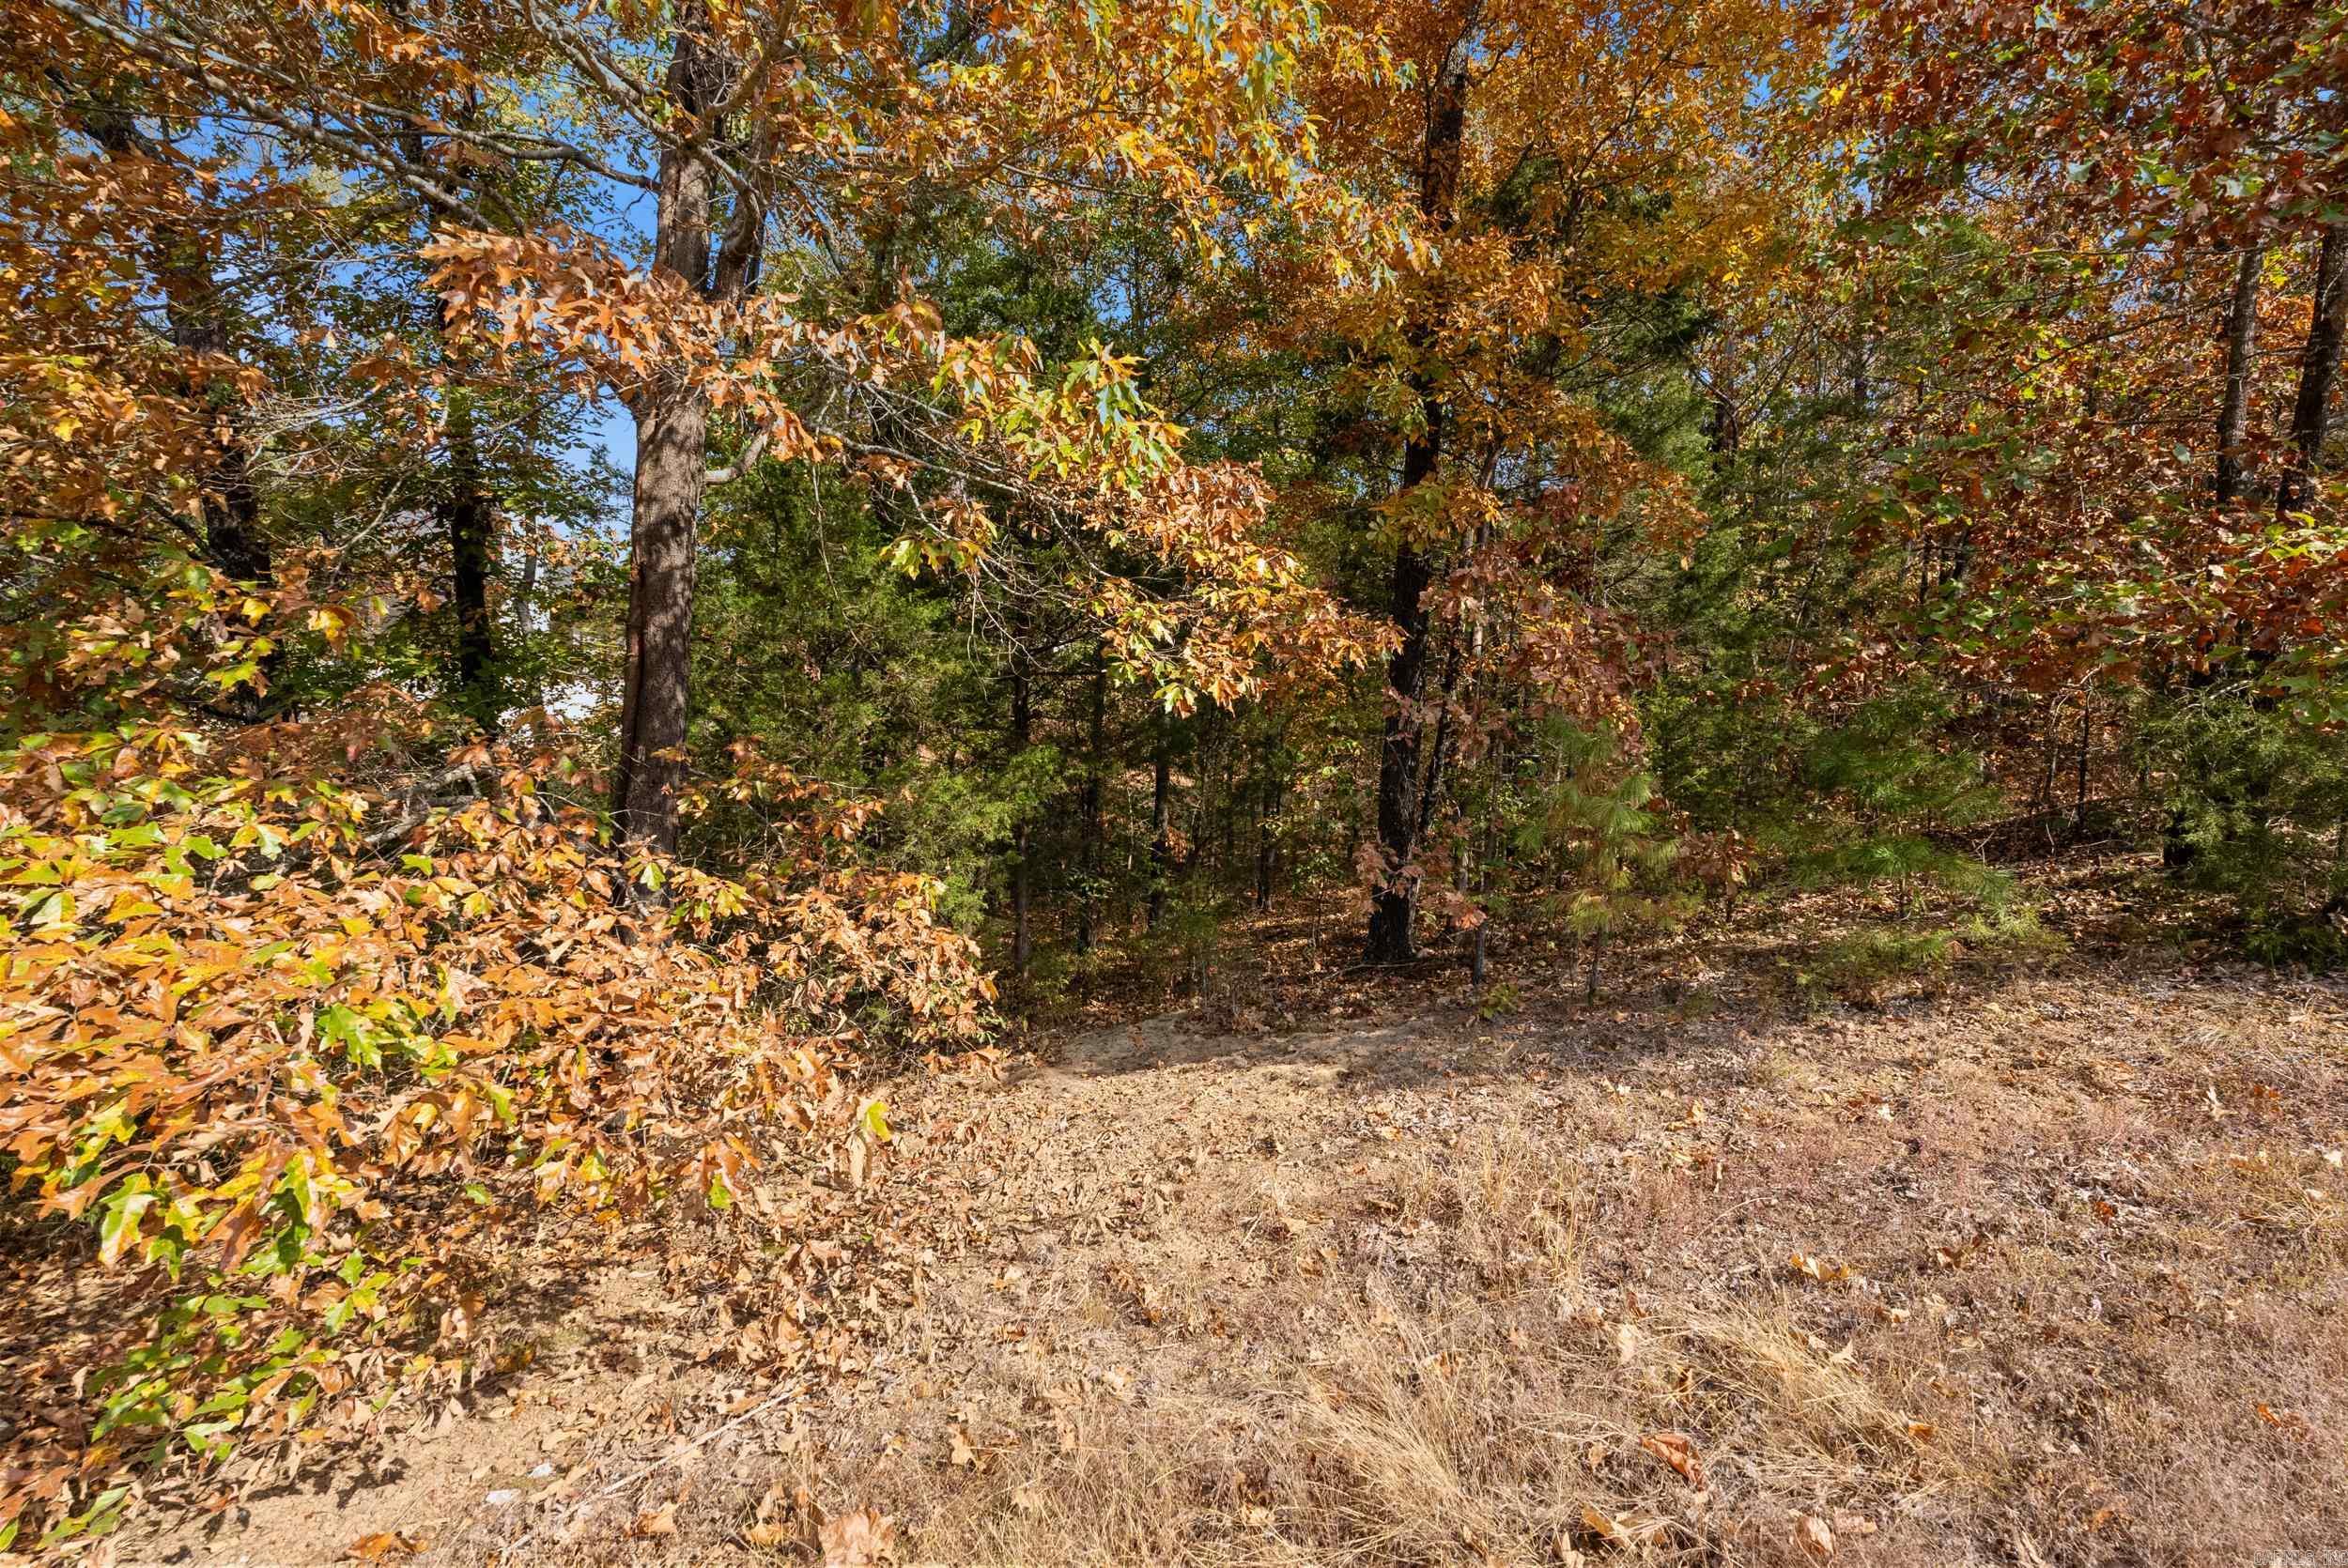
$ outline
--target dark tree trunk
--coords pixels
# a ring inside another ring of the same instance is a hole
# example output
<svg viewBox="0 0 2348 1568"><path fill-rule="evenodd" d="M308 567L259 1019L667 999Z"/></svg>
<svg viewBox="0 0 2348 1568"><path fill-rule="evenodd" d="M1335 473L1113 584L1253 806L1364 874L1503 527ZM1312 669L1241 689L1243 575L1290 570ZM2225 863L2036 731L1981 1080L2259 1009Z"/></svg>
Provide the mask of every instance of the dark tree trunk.
<svg viewBox="0 0 2348 1568"><path fill-rule="evenodd" d="M1014 975L1023 977L1027 974L1031 953L1031 819L1023 809L1014 827L1012 900L1013 928L1012 968ZM1031 680L1024 650L1015 650L1012 657L1011 742L1014 760L1023 756L1032 742Z"/></svg>
<svg viewBox="0 0 2348 1568"><path fill-rule="evenodd" d="M1235 745L1227 742L1223 748L1222 767L1221 830L1221 846L1215 869L1218 886L1227 884L1235 857L1235 831L1238 799L1236 788Z"/></svg>
<svg viewBox="0 0 2348 1568"><path fill-rule="evenodd" d="M2162 862L2164 869L2173 872L2188 870L2198 860L2199 848L2186 837L2186 821L2182 812L2170 809L2164 822L2162 838Z"/></svg>
<svg viewBox="0 0 2348 1568"><path fill-rule="evenodd" d="M1419 717L1415 710L1424 677L1429 634L1426 596L1432 582L1432 566L1406 515L1393 571L1389 612L1401 637L1387 668L1388 703L1381 752L1377 812L1381 881L1374 892L1366 953L1372 962L1401 963L1415 959L1416 869L1412 864L1416 843L1417 814L1413 795L1419 769ZM1420 174L1420 207L1430 231L1440 234L1452 223L1463 140L1466 87L1464 67L1448 67L1431 97ZM1444 437L1445 409L1431 372L1423 363L1413 365L1410 382L1419 404L1421 425L1404 445L1399 495L1407 511L1411 493L1436 476ZM1422 354L1431 344L1420 341Z"/></svg>
<svg viewBox="0 0 2348 1568"><path fill-rule="evenodd" d="M1474 932L1470 966L1471 984L1479 1000L1488 976L1489 936L1491 924L1490 903L1491 866L1495 851L1492 824L1488 811L1481 848L1475 868L1474 884L1478 908L1478 920Z"/></svg>
<svg viewBox="0 0 2348 1568"><path fill-rule="evenodd" d="M1447 639L1444 671L1439 690L1441 701L1424 779L1419 786L1414 831L1416 839L1423 842L1429 830L1442 792L1443 775L1449 747L1453 702L1460 674L1461 649L1460 639L1455 637Z"/></svg>
<svg viewBox="0 0 2348 1568"><path fill-rule="evenodd" d="M1259 792L1255 866L1255 905L1259 912L1269 910L1273 901L1277 851L1275 832L1284 781L1274 774L1267 773Z"/></svg>
<svg viewBox="0 0 2348 1568"><path fill-rule="evenodd" d="M1221 740L1216 721L1222 710L1211 707L1204 710L1190 746L1195 791L1190 806L1190 823L1185 851L1177 865L1177 878L1188 883L1208 856L1214 792L1211 783Z"/></svg>
<svg viewBox="0 0 2348 1568"><path fill-rule="evenodd" d="M2081 710L2075 764L2075 797L2072 820L2072 831L2075 838L2083 838L2086 829L2089 772L2093 730L2092 686L2082 686Z"/></svg>
<svg viewBox="0 0 2348 1568"><path fill-rule="evenodd" d="M1420 693L1427 650L1428 616L1422 600L1431 582L1431 568L1419 550L1407 545L1398 551L1394 576L1391 612L1403 637L1387 669L1390 709L1384 724L1378 793L1378 828L1382 881L1375 894L1368 931L1367 955L1372 961L1400 963L1414 959L1415 869L1411 863L1415 845L1414 788L1418 767L1419 724L1413 709ZM1431 471L1434 457L1430 447L1423 468ZM1406 481L1413 466L1406 460Z"/></svg>
<svg viewBox="0 0 2348 1568"><path fill-rule="evenodd" d="M1167 885L1172 871L1170 832L1171 725L1161 712L1156 720L1153 758L1153 785L1151 820L1151 879L1147 898L1147 928L1154 930L1162 920Z"/></svg>
<svg viewBox="0 0 2348 1568"><path fill-rule="evenodd" d="M1084 838L1080 860L1086 881L1079 908L1075 949L1079 957L1090 952L1094 942L1094 922L1104 853L1104 821L1105 772L1105 723L1107 672L1104 645L1096 643L1092 666L1089 750L1081 804Z"/></svg>
<svg viewBox="0 0 2348 1568"><path fill-rule="evenodd" d="M441 510L452 556L454 575L453 607L456 617L456 683L458 706L486 731L496 731L503 704L496 682L494 628L487 597L494 555L494 507L483 485L470 398L463 392L452 389L446 432L450 470Z"/></svg>
<svg viewBox="0 0 2348 1568"><path fill-rule="evenodd" d="M2328 920L2348 914L2348 880L2344 880L2344 873L2348 873L2348 809L2343 809L2336 820L2330 878L2334 891L2318 909L2316 918Z"/></svg>
<svg viewBox="0 0 2348 1568"><path fill-rule="evenodd" d="M2059 692L2049 696L2044 772L2034 804L2043 822L2051 822L2056 809L2056 786L2062 747L2062 739L2060 730L2060 713L2061 696Z"/></svg>
<svg viewBox="0 0 2348 1568"><path fill-rule="evenodd" d="M2226 321L2226 356L2223 401L2217 432L2218 448L2214 494L2220 504L2232 502L2242 492L2253 359L2256 345L2259 276L2263 264L2263 247L2253 246L2241 253Z"/></svg>
<svg viewBox="0 0 2348 1568"><path fill-rule="evenodd" d="M232 580L268 587L274 581L271 551L261 527L259 495L254 483L240 409L223 401L234 394L216 390L200 393L229 434L207 479L200 520L201 548L206 562ZM174 346L192 354L227 356L231 350L221 294L203 245L169 229L158 229L149 237L153 277L162 303L166 335ZM139 128L134 113L118 103L101 101L79 105L80 126L116 162L140 159L158 164L171 163L170 148Z"/></svg>
<svg viewBox="0 0 2348 1568"><path fill-rule="evenodd" d="M2313 498L2331 396L2348 328L2348 223L2332 223L2323 228L2315 279L2312 321L2303 348L2300 376L2289 436L2293 451L2278 497L2278 512L2305 510Z"/></svg>
<svg viewBox="0 0 2348 1568"><path fill-rule="evenodd" d="M455 625L452 691L456 707L487 733L497 730L504 704L495 685L494 627L487 604L494 552L494 508L485 489L470 393L459 384L452 361L449 320L442 300L427 286L422 301L426 325L447 379L443 428L446 472L436 493L435 511L451 552ZM402 159L412 168L427 167L427 136L411 128L396 137ZM462 221L462 216L436 195L419 196L420 215L427 231L437 218ZM404 23L408 14L406 0L394 0L391 12Z"/></svg>
<svg viewBox="0 0 2348 1568"><path fill-rule="evenodd" d="M1707 439L1709 452L1717 459L1737 453L1741 440L1741 416L1732 378L1733 369L1725 364L1709 390L1707 418Z"/></svg>
<svg viewBox="0 0 2348 1568"><path fill-rule="evenodd" d="M259 496L252 477L249 453L242 440L233 436L218 458L212 477L213 493L205 508L205 548L209 562L231 579L269 587L273 581L272 552L261 528Z"/></svg>
<svg viewBox="0 0 2348 1568"><path fill-rule="evenodd" d="M1971 530L1969 526L1957 538L1941 580L1943 586L1960 586L1966 581L1974 554L1975 545Z"/></svg>

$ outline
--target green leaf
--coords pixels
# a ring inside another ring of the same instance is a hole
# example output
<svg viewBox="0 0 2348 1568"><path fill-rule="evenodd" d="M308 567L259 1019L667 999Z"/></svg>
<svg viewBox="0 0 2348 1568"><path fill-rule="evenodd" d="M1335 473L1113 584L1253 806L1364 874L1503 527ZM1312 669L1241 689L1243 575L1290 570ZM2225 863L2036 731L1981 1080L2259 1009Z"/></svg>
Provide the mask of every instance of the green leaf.
<svg viewBox="0 0 2348 1568"><path fill-rule="evenodd" d="M136 1186L127 1185L108 1200L100 1224L101 1245L101 1262L109 1266L118 1261L131 1243L138 1238L140 1219L153 1205L157 1195L145 1188L146 1177L133 1177Z"/></svg>

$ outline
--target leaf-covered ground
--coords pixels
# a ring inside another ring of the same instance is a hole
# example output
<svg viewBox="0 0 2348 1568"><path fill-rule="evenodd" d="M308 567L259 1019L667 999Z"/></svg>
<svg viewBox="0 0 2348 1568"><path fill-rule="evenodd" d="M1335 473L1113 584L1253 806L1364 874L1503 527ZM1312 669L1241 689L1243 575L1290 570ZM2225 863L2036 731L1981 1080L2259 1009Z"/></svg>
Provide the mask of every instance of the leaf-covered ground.
<svg viewBox="0 0 2348 1568"><path fill-rule="evenodd" d="M765 1199L846 1226L840 1240L734 1257L707 1231L570 1239L516 1269L543 1298L499 1379L363 1470L343 1465L122 1545L125 1560L379 1560L648 1561L1780 1562L2100 1564L2263 1562L2348 1544L2348 989L2097 934L2090 888L2047 886L2036 893L2071 951L1951 964L1924 985L1871 985L1872 1002L1820 1000L1799 979L1827 915L1797 906L1626 960L1593 1008L1564 988L1487 1021L1423 984L1326 974L1197 1013L1080 1029L1040 1053L897 1084L888 1158Z"/></svg>

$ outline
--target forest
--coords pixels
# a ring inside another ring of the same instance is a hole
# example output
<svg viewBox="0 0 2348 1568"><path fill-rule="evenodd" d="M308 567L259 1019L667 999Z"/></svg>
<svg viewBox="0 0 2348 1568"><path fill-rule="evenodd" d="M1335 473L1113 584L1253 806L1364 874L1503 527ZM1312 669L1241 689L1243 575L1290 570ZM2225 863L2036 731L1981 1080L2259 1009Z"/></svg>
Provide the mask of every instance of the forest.
<svg viewBox="0 0 2348 1568"><path fill-rule="evenodd" d="M2348 1552L2348 8L2284 0L0 0L0 1561L1633 1563L2317 1564Z"/></svg>

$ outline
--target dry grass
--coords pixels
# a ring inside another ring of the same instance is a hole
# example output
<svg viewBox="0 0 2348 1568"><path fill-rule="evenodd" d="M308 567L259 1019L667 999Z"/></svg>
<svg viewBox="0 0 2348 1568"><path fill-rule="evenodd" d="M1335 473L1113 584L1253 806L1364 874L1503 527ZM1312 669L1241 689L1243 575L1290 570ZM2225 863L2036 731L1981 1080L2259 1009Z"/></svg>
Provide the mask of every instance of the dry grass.
<svg viewBox="0 0 2348 1568"><path fill-rule="evenodd" d="M1049 1443L1021 1443L986 1467L919 1462L921 1439L871 1478L873 1496L913 1524L910 1555L943 1561L1418 1564L1431 1561L1560 1562L1602 1550L1659 1563L1773 1560L1805 1513L1862 1530L1853 1507L1912 1503L1963 1479L1962 1445L1923 1431L1901 1403L1914 1367L1873 1364L1800 1327L1800 1303L1778 1297L1701 1308L1590 1284L1585 1233L1608 1218L1549 1134L1514 1121L1464 1132L1430 1158L1393 1161L1376 1180L1296 1199L1262 1184L1220 1210L1235 1235L1286 1255L1286 1264L1218 1309L1238 1321L1206 1348L1182 1345L1190 1290L1150 1284L1124 1260L1107 1273L1118 1328L1147 1327L1180 1361L1160 1391L1103 1402L1054 1378L1082 1349L1027 1345L984 1358L954 1396L979 1407L1059 1410ZM1685 1440L1685 1473L1641 1443ZM990 1300L939 1304L985 1315ZM1336 1217L1316 1228L1298 1217L1319 1209Z"/></svg>
<svg viewBox="0 0 2348 1568"><path fill-rule="evenodd" d="M954 1396L980 1405L1032 1404L1066 1367L1131 1366L1136 1381L1109 1392L1080 1376L1058 1440L1007 1448L987 1468L936 1463L919 1434L859 1487L907 1522L914 1558L953 1561L1302 1563L1811 1562L1821 1526L1845 1560L1879 1563L2201 1564L2261 1561L2348 1540L2340 1435L2348 1432L2348 1235L2337 1148L2343 1105L2337 995L2232 978L2111 1006L2076 979L2026 981L1897 1023L1831 1018L1690 1060L1628 1058L1621 1030L1580 1025L1587 1055L1303 1109L1242 1073L1233 1113L1300 1128L1320 1115L1356 1136L1321 1140L1307 1159L1212 1160L1120 1265L1116 1295L1191 1306L1120 1313L1107 1339L1054 1336L1049 1298L1027 1304L1047 1343L978 1352ZM987 1322L987 1301L939 1304Z"/></svg>
<svg viewBox="0 0 2348 1568"><path fill-rule="evenodd" d="M2212 1568L2348 1551L2348 1175L2326 1155L2348 1145L2348 992L2248 972L2065 964L1986 976L1902 1012L1755 1013L1769 966L1715 951L1691 957L1721 1008L1691 1020L1670 972L1596 1010L1534 1002L1502 1023L1458 1013L1279 1038L1187 1034L1160 1022L1077 1040L1055 1070L904 1085L890 1100L909 1150L887 1190L922 1278L864 1376L672 1463L533 1543L531 1561L806 1562L811 1553L754 1527L794 1492L892 1517L901 1562L1271 1565L1812 1563L1826 1534L1837 1563ZM674 1373L678 1437L711 1429L744 1393L722 1354ZM529 1521L474 1514L435 1533L441 1560L473 1562ZM661 1457L640 1442L561 1471L574 1499ZM629 1522L673 1500L675 1534L628 1535Z"/></svg>

